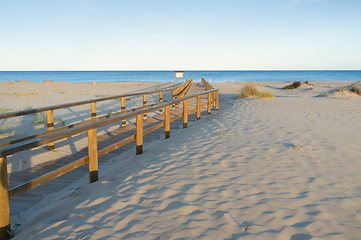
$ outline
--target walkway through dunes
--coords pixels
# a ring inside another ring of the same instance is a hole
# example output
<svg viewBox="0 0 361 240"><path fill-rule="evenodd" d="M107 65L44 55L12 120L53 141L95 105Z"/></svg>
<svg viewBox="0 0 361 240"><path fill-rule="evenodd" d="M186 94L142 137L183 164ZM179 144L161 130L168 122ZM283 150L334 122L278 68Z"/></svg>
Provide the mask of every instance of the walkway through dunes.
<svg viewBox="0 0 361 240"><path fill-rule="evenodd" d="M21 156L27 155L31 158L35 158L39 155L46 155L47 161L36 165L33 167L17 172L13 172L9 174L9 189L23 183L49 172L50 172L85 156L88 154L87 142L87 138L86 134L81 134L77 136L69 138L65 141L56 142L55 144L57 151L53 152L47 150L47 148L43 147L23 152ZM18 214L29 208L42 200L45 196L65 189L70 185L79 179L88 175L88 164L81 167L25 193L11 199L10 202L11 216L17 218ZM98 148L99 150L134 134L135 132L135 120L130 120L125 127L121 128L121 123L109 128L100 130L98 136ZM99 170L100 178L102 175L102 165L105 166L108 161L125 152L129 154L135 154L135 143L132 142L124 146L99 158ZM151 113L144 122L144 130L163 121L164 121L164 114ZM147 142L164 138L164 128L159 129L144 136L144 145L146 149ZM188 95L204 91L204 88L201 83L193 83L188 93ZM171 130L183 127L181 119L171 122ZM182 113L182 103L171 112L171 118ZM196 106L196 100L190 99L188 105L188 109L193 110ZM195 120L195 114L189 115L189 121ZM202 104L206 103L206 98L202 98ZM12 160L9 157L9 162Z"/></svg>
<svg viewBox="0 0 361 240"><path fill-rule="evenodd" d="M316 89L281 90L285 82L257 83L272 90L277 97L270 99L236 99L235 94L248 83L215 83L221 94L220 110L189 124L188 128L179 130L168 139L145 144L144 154L134 156L134 148L130 149L132 154L125 158L121 154L115 158L116 164L98 181L92 184L83 183L81 189L64 192L56 198L46 198L40 211L30 211L28 220L23 222L14 239L43 239L160 240L166 239L235 240L277 239L286 240L350 240L361 239L361 174L360 148L361 136L361 97L339 99L332 97L313 97L323 91L329 91L331 87L342 87L345 83L315 82ZM163 131L158 135L163 138Z"/></svg>

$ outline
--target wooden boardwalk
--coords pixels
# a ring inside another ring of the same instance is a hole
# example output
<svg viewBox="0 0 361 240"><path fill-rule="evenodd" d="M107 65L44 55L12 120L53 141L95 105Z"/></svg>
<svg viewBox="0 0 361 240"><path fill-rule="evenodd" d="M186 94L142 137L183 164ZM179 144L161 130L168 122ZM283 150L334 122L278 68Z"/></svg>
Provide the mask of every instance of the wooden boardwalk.
<svg viewBox="0 0 361 240"><path fill-rule="evenodd" d="M71 184L75 182L79 179L89 174L88 163L62 176L48 182L38 187L11 199L10 206L11 215L14 216L31 207L40 202L44 197L67 188ZM35 178L36 177L52 171L83 157L88 155L88 149L86 144L85 146L70 155L62 156L56 159L45 162L19 172L14 172L9 174L9 188L11 188ZM135 123L130 123L125 127L114 127L109 131L104 134L98 134L97 138L98 142L98 151L125 138L135 134ZM105 155L99 158L99 171L101 177L102 165L108 161L115 158L124 152L130 149L134 149L135 155L135 141L121 147L116 150ZM165 120L164 115L158 113L144 120L144 130ZM154 139L164 139L164 129L163 127L144 136L144 146L148 142ZM187 95L195 94L204 91L202 83L194 82ZM171 122L171 129L177 129L182 127L182 117L178 120ZM182 103L175 110L171 111L171 118L172 118L182 113ZM196 99L191 99L188 104L188 111L196 108ZM196 119L195 113L189 115L189 122ZM61 144L54 143L62 147L68 147L66 140ZM87 136L83 134L81 139L87 142ZM207 102L206 98L202 96L202 104ZM203 112L207 110L203 108Z"/></svg>

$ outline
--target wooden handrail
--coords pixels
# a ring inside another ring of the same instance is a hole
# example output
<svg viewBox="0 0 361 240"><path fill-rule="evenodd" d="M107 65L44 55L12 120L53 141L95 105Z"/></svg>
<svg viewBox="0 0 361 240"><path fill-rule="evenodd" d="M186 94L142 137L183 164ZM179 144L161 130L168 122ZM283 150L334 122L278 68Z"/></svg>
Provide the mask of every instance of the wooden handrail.
<svg viewBox="0 0 361 240"><path fill-rule="evenodd" d="M183 117L183 127L187 127L187 115L196 111L198 120L200 117L201 108L207 105L208 113L210 113L210 99L212 94L217 94L216 99L218 99L218 90L216 88L188 96L184 96L189 89L192 80L190 80L187 85L182 86L182 90L177 89L177 97L182 96L167 102L163 102L152 106L145 106L141 108L107 118L101 119L95 116L88 122L83 125L70 128L57 132L52 132L46 135L9 145L0 148L0 198L1 202L0 207L0 240L7 238L6 232L11 231L10 222L9 199L10 199L75 169L85 164L89 163L89 182L97 181L98 177L98 157L102 156L132 141L136 140L137 150L137 154L143 153L143 135L151 132L161 127L165 126L165 138L170 137L170 122ZM15 153L27 150L54 142L83 132L88 132L88 156L84 157L64 166L24 183L9 190L8 188L7 157ZM136 135L131 136L100 150L97 149L97 128L119 122L134 117L137 119L136 130ZM165 121L147 129L143 129L143 117L145 113L154 111L165 108ZM181 102L183 102L183 111L180 115L170 118L170 106ZM192 98L197 98L197 108L193 110L187 110L188 100ZM202 95L208 95L208 102L202 105L200 100Z"/></svg>
<svg viewBox="0 0 361 240"><path fill-rule="evenodd" d="M80 126L72 128L62 131L50 134L18 143L17 143L0 148L0 157L5 157L14 153L30 149L36 147L40 146L65 138L90 130L108 125L146 113L160 109L173 104L179 103L187 99L193 98L199 96L208 94L210 92L215 92L216 89L211 90L176 99L149 107L123 114L121 116L117 116L102 120L93 122Z"/></svg>
<svg viewBox="0 0 361 240"><path fill-rule="evenodd" d="M6 146L31 139L38 137L47 135L51 133L56 132L62 131L73 127L82 125L91 121L95 119L100 119L96 117L96 102L103 101L120 98L121 100L122 108L120 113L114 113L117 114L122 114L126 112L134 110L134 109L129 110L125 110L125 97L141 95L145 96L148 94L161 93L163 97L163 92L172 91L182 91L184 88L189 87L193 80L191 79L186 82L175 88L163 90L142 92L130 94L113 96L97 99L83 101L70 103L67 104L55 105L42 108L31 109L22 111L0 114L0 120L1 117L8 118L24 115L31 114L38 112L46 111L47 129L49 131L41 133L17 139L6 142L0 143L0 147ZM53 110L68 107L76 106L86 104L91 103L91 119L79 123L71 124L67 126L54 129L54 119ZM49 150L55 150L55 147L53 143L49 143ZM125 120L122 121L122 127L125 127ZM103 118L108 117L108 115L101 117ZM143 107L145 106L143 101Z"/></svg>
<svg viewBox="0 0 361 240"><path fill-rule="evenodd" d="M165 89L154 91L139 92L130 94L117 95L113 96L100 98L81 101L63 104L55 105L44 107L38 108L19 111L17 111L5 113L0 114L0 119L4 119L9 118L26 115L42 112L50 110L54 110L58 109L65 108L82 105L86 104L93 103L110 100L124 97L128 97L141 95L146 94L152 94L161 92L165 92L172 91L181 87L187 83L184 83L179 86L175 88Z"/></svg>
<svg viewBox="0 0 361 240"><path fill-rule="evenodd" d="M213 104L215 107L217 111L219 107L219 90L210 83L208 82L203 78L201 80L204 85L205 90L217 89L216 92L213 93L211 97L213 100Z"/></svg>

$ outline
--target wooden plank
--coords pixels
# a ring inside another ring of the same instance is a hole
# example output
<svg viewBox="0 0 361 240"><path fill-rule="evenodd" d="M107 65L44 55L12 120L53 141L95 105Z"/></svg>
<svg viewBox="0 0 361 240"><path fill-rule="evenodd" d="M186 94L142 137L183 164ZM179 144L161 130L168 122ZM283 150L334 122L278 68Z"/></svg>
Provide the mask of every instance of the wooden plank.
<svg viewBox="0 0 361 240"><path fill-rule="evenodd" d="M53 110L49 110L46 112L47 122L47 129L48 133L53 133L54 129L54 121ZM49 142L48 145L48 149L51 151L55 151L55 143L53 142Z"/></svg>
<svg viewBox="0 0 361 240"><path fill-rule="evenodd" d="M197 108L196 108L192 110L190 110L189 109L188 114L193 114L191 113L197 112Z"/></svg>
<svg viewBox="0 0 361 240"><path fill-rule="evenodd" d="M11 231L10 218L9 198L8 187L8 178L7 165L7 161L6 157L0 157L0 239L3 240L7 239L8 236L7 231Z"/></svg>
<svg viewBox="0 0 361 240"><path fill-rule="evenodd" d="M89 165L89 182L92 183L98 180L98 160L97 141L97 130L96 128L94 129L88 130L88 145Z"/></svg>
<svg viewBox="0 0 361 240"><path fill-rule="evenodd" d="M105 148L98 151L98 157L100 157L104 155L121 147L135 140L136 140L136 135L132 135L132 136L126 138L121 141L120 141Z"/></svg>
<svg viewBox="0 0 361 240"><path fill-rule="evenodd" d="M143 135L145 135L158 129L164 126L164 124L166 123L162 122L158 124L146 129L143 131Z"/></svg>
<svg viewBox="0 0 361 240"><path fill-rule="evenodd" d="M180 114L174 117L170 118L170 122L172 122L183 117L183 113Z"/></svg>
<svg viewBox="0 0 361 240"><path fill-rule="evenodd" d="M76 161L57 169L43 175L30 181L28 181L20 185L9 190L9 194L10 198L11 199L25 192L35 188L47 182L65 174L75 169L88 163L89 161L89 157L87 156L85 157L80 159Z"/></svg>
<svg viewBox="0 0 361 240"><path fill-rule="evenodd" d="M143 116L140 114L136 116L136 155L142 154L143 152Z"/></svg>
<svg viewBox="0 0 361 240"><path fill-rule="evenodd" d="M165 139L169 138L170 136L170 107L168 104L165 108L165 114L164 118L165 128Z"/></svg>

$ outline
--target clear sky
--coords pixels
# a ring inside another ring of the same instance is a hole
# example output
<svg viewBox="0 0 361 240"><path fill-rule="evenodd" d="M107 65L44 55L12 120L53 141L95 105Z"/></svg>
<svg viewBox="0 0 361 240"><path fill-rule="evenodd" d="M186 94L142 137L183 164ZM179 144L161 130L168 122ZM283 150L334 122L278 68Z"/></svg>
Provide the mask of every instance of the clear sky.
<svg viewBox="0 0 361 240"><path fill-rule="evenodd" d="M57 0L0 0L0 70L162 70L255 70L348 69L361 70L361 0L181 0Z"/></svg>

